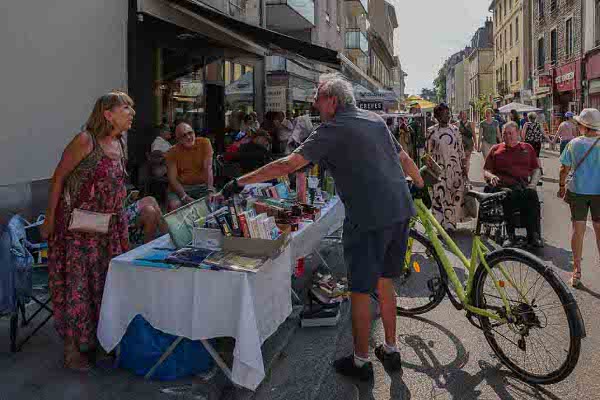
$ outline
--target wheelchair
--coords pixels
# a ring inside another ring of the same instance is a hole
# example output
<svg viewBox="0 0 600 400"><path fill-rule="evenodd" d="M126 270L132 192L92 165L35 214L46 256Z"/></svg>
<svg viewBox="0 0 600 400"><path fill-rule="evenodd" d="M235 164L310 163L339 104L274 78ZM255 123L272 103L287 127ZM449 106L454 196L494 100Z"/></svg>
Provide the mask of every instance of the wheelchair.
<svg viewBox="0 0 600 400"><path fill-rule="evenodd" d="M478 214L478 219L481 225L480 230L481 235L496 243L498 246L502 246L505 240L509 239L508 224L508 217L504 214L503 201L507 196L507 192L486 193L471 191L467 195L473 197L478 200L479 205ZM516 211L512 216L512 221L515 228L515 247L524 248L528 246L527 242L525 225L521 217L521 211ZM543 237L542 231L543 201L543 196L542 185L538 184L536 188L540 204L540 236Z"/></svg>

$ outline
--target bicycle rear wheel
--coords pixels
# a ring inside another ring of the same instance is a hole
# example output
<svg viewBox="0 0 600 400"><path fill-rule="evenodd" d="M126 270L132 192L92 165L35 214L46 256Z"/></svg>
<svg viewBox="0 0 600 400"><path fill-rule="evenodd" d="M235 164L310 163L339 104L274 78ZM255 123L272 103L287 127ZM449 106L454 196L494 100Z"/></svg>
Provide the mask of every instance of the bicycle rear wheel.
<svg viewBox="0 0 600 400"><path fill-rule="evenodd" d="M486 340L502 363L524 381L535 384L550 384L562 381L572 372L576 365L580 354L581 338L585 336L585 328L575 299L560 279L538 259L525 251L514 249L503 249L489 255L486 259L492 273L506 292L513 320L503 324L484 316L479 317ZM506 313L503 303L490 275L484 265L479 265L474 277L474 305L506 317ZM501 273L501 266L511 279ZM520 295L515 285L520 288Z"/></svg>
<svg viewBox="0 0 600 400"><path fill-rule="evenodd" d="M410 229L409 239L405 261L403 267L403 272L401 276L393 280L396 293L397 314L411 316L422 314L434 309L444 298L446 291L446 277L441 261L437 255L431 242L415 229Z"/></svg>

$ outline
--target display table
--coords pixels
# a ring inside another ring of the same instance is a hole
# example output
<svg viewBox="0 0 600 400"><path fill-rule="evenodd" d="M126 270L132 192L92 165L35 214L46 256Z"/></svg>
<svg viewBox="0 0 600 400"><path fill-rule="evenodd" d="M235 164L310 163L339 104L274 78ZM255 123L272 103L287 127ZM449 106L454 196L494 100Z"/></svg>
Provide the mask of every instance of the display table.
<svg viewBox="0 0 600 400"><path fill-rule="evenodd" d="M181 268L174 270L136 266L135 259L144 257L153 248L173 247L169 235L165 236L111 260L105 286L98 328L98 341L107 352L113 350L121 340L130 322L137 314L141 314L153 327L167 333L196 340L218 337L232 337L236 339L231 377L234 383L255 390L265 376L261 345L291 313L291 284L289 247L276 259L268 261L257 274L239 272L203 270L190 268Z"/></svg>
<svg viewBox="0 0 600 400"><path fill-rule="evenodd" d="M336 231L342 227L345 216L345 211L344 206L339 197L335 196L322 208L320 218L315 222L306 226L301 230L292 233L291 248L291 255L293 264L299 258L308 256L318 247L322 239Z"/></svg>
<svg viewBox="0 0 600 400"><path fill-rule="evenodd" d="M344 208L337 196L323 208L319 220L294 233L288 246L276 259L268 261L257 274L239 272L202 270L193 268L165 269L136 265L136 259L143 258L155 248L174 248L169 235L164 236L113 259L110 264L106 280L97 334L100 343L106 351L111 351L118 345L134 317L140 313L154 328L170 334L195 340L202 340L209 352L234 383L252 390L256 389L265 376L261 347L264 341L273 334L291 313L291 273L293 263L299 257L306 256L317 248L322 238L338 229L343 224ZM232 371L226 368L205 338L232 337L236 339Z"/></svg>

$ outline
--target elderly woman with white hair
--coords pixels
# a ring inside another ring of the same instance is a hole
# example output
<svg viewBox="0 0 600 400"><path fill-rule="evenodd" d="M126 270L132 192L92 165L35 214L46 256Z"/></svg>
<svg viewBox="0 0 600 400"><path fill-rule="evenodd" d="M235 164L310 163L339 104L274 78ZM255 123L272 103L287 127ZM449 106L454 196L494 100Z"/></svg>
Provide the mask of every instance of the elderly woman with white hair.
<svg viewBox="0 0 600 400"><path fill-rule="evenodd" d="M545 136L544 130L541 124L537 120L537 114L534 112L530 112L528 115L528 122L526 122L521 131L521 140L529 144L533 147L536 152L537 157L539 158L543 140Z"/></svg>

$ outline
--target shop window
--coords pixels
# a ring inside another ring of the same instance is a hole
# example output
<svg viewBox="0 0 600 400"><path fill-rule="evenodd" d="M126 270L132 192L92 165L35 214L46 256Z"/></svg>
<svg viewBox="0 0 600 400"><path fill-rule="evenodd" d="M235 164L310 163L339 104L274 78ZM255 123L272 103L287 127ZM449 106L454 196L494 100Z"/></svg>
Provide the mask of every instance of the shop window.
<svg viewBox="0 0 600 400"><path fill-rule="evenodd" d="M537 56L538 54L537 61L537 68L540 69L544 69L545 63L545 57L544 38L542 37L538 39Z"/></svg>
<svg viewBox="0 0 600 400"><path fill-rule="evenodd" d="M254 85L254 72L252 66L233 63L233 81L225 86L225 126L234 129L239 129L239 117L243 114L247 114L254 111L254 100L255 96Z"/></svg>
<svg viewBox="0 0 600 400"><path fill-rule="evenodd" d="M557 31L558 30L554 29L551 32L551 63L556 66L558 59L558 38Z"/></svg>
<svg viewBox="0 0 600 400"><path fill-rule="evenodd" d="M224 79L225 85L229 85L232 81L232 65L230 61L225 61L224 65Z"/></svg>
<svg viewBox="0 0 600 400"><path fill-rule="evenodd" d="M205 93L204 68L200 67L195 67L191 72L168 81L167 85L168 91L163 93L162 100L163 119L172 124L182 121L188 122L197 133L201 132L205 126Z"/></svg>
<svg viewBox="0 0 600 400"><path fill-rule="evenodd" d="M566 42L565 45L565 49L567 58L570 58L573 54L573 49L574 45L573 40L573 20L574 19L570 18L566 20L565 38Z"/></svg>

